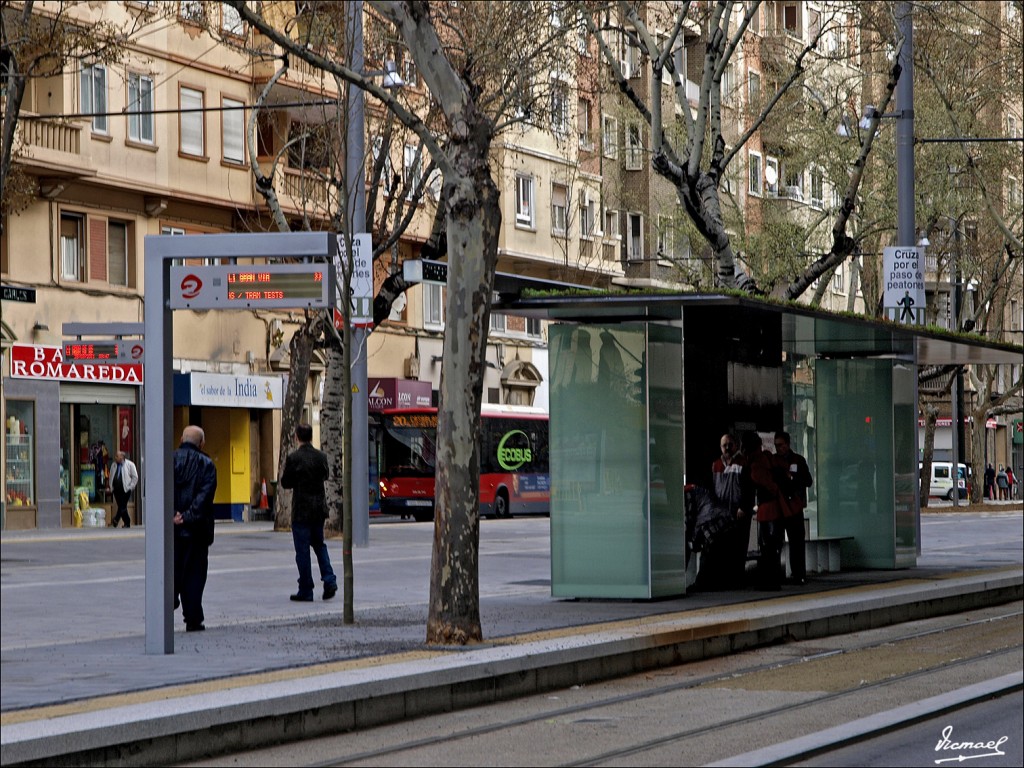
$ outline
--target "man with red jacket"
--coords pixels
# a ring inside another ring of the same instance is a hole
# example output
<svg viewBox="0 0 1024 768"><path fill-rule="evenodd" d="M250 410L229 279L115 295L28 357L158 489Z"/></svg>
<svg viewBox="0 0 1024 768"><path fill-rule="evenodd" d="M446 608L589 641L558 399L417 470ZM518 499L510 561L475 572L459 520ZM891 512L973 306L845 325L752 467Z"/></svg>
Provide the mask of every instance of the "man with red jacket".
<svg viewBox="0 0 1024 768"><path fill-rule="evenodd" d="M781 549L783 538L782 507L787 503L776 480L774 456L763 451L760 435L754 431L744 432L742 441L744 454L747 459L746 474L750 485L756 493L759 549L758 572L758 585L761 589L776 590L781 588Z"/></svg>
<svg viewBox="0 0 1024 768"><path fill-rule="evenodd" d="M792 584L804 584L806 580L804 519L803 511L807 505L807 490L812 484L812 478L805 458L791 450L791 437L786 431L777 431L774 437L776 451L774 461L777 483L786 502L782 507L781 523L789 543L789 560L792 572Z"/></svg>

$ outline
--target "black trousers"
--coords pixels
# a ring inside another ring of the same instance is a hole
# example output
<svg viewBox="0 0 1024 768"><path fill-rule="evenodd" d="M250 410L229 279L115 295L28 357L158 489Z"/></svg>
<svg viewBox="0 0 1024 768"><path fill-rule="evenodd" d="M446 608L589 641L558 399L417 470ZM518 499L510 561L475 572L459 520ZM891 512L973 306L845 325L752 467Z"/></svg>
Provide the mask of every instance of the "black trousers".
<svg viewBox="0 0 1024 768"><path fill-rule="evenodd" d="M174 591L176 603L180 599L183 615L186 625L202 624L205 619L202 604L202 599L207 579L209 546L205 541L193 536L183 536L176 533L174 543Z"/></svg>
<svg viewBox="0 0 1024 768"><path fill-rule="evenodd" d="M115 482L112 490L116 505L116 512L112 519L112 526L117 527L119 521L123 519L124 527L129 528L131 523L127 508L128 502L131 497L131 493L124 490L119 482Z"/></svg>

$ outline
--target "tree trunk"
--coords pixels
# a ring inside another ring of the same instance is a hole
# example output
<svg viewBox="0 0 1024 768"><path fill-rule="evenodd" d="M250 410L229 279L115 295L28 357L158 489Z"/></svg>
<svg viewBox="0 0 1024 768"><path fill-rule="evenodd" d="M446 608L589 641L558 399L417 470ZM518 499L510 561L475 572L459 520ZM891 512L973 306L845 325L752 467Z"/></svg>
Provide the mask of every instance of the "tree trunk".
<svg viewBox="0 0 1024 768"><path fill-rule="evenodd" d="M343 463L344 411L343 383L344 375L344 354L341 345L333 343L327 349L327 366L321 410L321 450L327 454L330 476L325 485L326 500L328 512L327 529L336 532L341 530L344 470Z"/></svg>
<svg viewBox="0 0 1024 768"><path fill-rule="evenodd" d="M289 531L291 523L291 492L280 485L280 479L284 469L285 459L294 447L292 439L295 427L300 421L306 393L306 386L309 374L314 343L320 331L320 319L314 316L295 332L289 344L289 373L282 411L282 421L277 473L278 482L275 497L274 522L274 531Z"/></svg>
<svg viewBox="0 0 1024 768"><path fill-rule="evenodd" d="M470 128L466 142L451 153L459 175L445 183L449 187L447 221L449 264L445 335L438 418L435 507L436 511L426 642L436 644L459 645L482 640L479 606L479 458L476 437L479 431L486 341L501 219L498 189L490 175L486 129L478 125Z"/></svg>

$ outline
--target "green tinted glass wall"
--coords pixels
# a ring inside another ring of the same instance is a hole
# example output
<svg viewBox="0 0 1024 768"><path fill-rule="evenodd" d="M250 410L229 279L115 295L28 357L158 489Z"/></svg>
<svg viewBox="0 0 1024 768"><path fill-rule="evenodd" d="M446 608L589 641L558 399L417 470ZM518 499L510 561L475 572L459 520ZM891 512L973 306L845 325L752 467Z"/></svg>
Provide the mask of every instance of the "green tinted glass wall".
<svg viewBox="0 0 1024 768"><path fill-rule="evenodd" d="M677 328L651 328L651 339L643 323L606 326L555 325L549 329L550 411L552 594L558 597L644 598L683 592L681 360L681 334ZM653 343L657 362L648 370L649 342ZM654 392L652 430L649 418L650 391Z"/></svg>
<svg viewBox="0 0 1024 768"><path fill-rule="evenodd" d="M889 359L821 359L816 365L819 489L818 523L820 535L854 537L842 547L842 567L892 568L904 565L905 546L900 545L901 557L897 557L896 526L900 522L900 535L915 543L914 535L907 527L906 513L897 520L894 466L896 445L913 460L913 442L908 451L903 447L913 422L905 407L898 411L900 424L894 419L894 365L904 365ZM907 380L899 378L900 400L907 401ZM904 456L897 468L906 462Z"/></svg>

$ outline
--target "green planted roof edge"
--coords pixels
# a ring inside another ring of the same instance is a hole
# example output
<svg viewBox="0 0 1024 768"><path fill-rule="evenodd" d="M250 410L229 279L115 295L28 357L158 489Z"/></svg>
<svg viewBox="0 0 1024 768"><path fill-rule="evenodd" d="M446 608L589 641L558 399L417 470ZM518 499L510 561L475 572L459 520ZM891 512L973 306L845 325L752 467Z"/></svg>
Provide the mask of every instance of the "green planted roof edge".
<svg viewBox="0 0 1024 768"><path fill-rule="evenodd" d="M535 299L581 297L594 298L617 297L641 298L645 296L727 296L740 299L746 302L763 304L831 317L881 324L894 329L903 329L919 333L923 332L936 337L957 341L986 343L1010 351L1024 352L1024 346L998 339L993 339L975 332L957 332L932 324L920 326L909 326L884 317L874 317L845 310L829 310L796 301L755 295L736 289L723 288L712 293L686 290L659 289L655 288L639 290L605 289L586 289L547 290L524 288L521 294L522 300Z"/></svg>

